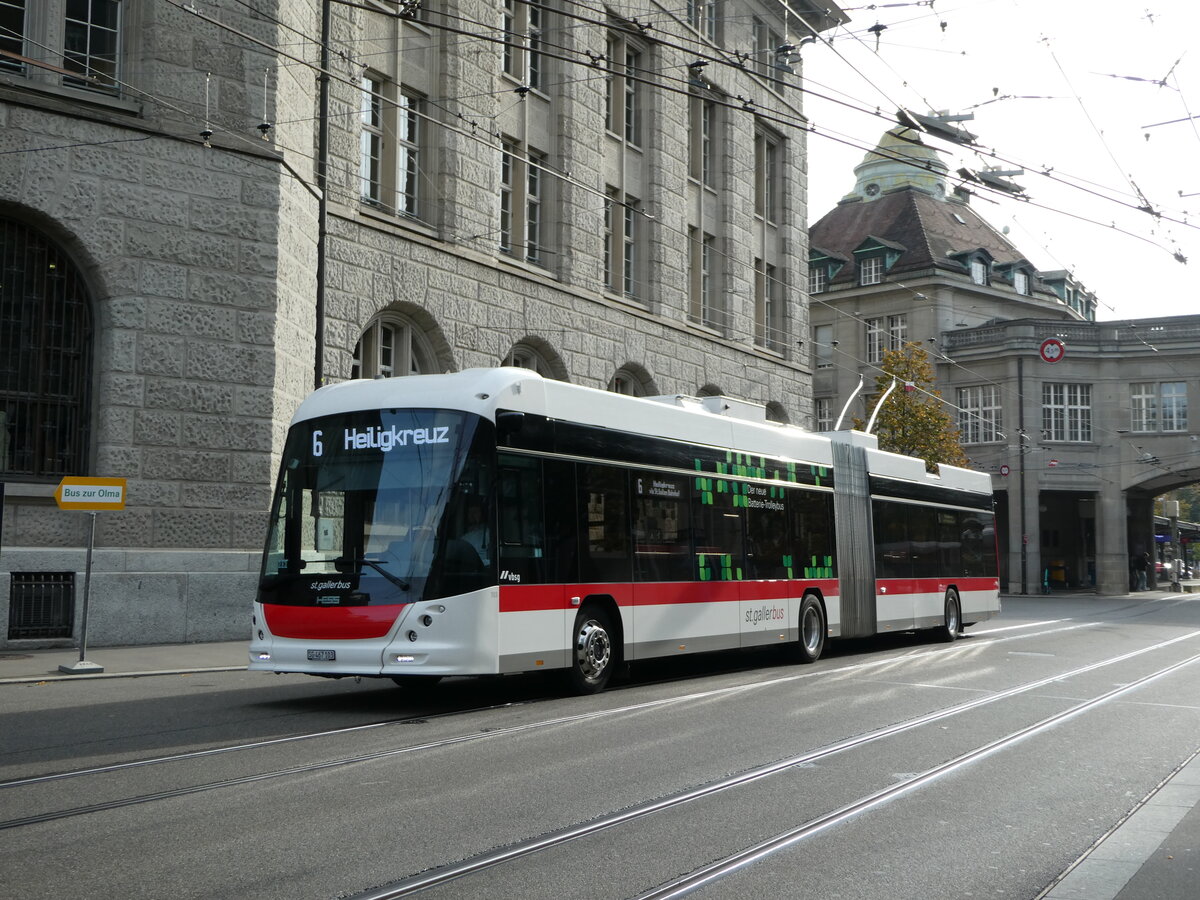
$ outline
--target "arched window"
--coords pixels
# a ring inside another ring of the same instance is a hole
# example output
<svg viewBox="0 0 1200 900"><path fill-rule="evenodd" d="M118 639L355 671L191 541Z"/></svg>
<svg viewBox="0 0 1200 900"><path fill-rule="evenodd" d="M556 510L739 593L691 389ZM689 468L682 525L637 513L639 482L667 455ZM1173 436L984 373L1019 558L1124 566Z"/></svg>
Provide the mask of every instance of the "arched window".
<svg viewBox="0 0 1200 900"><path fill-rule="evenodd" d="M646 397L655 395L657 391L651 378L644 368L635 364L628 364L618 369L610 381L607 390L630 396Z"/></svg>
<svg viewBox="0 0 1200 900"><path fill-rule="evenodd" d="M386 313L371 321L355 347L350 378L368 378L437 373L440 369L433 347L419 327L398 313Z"/></svg>
<svg viewBox="0 0 1200 900"><path fill-rule="evenodd" d="M501 361L502 365L526 368L536 372L546 378L563 381L568 381L566 368L561 359L548 342L536 336L527 336L513 345Z"/></svg>
<svg viewBox="0 0 1200 900"><path fill-rule="evenodd" d="M90 374L92 335L91 298L80 271L65 253L41 233L16 220L0 217L0 478L56 479L64 475L81 474L86 470L90 415Z"/></svg>

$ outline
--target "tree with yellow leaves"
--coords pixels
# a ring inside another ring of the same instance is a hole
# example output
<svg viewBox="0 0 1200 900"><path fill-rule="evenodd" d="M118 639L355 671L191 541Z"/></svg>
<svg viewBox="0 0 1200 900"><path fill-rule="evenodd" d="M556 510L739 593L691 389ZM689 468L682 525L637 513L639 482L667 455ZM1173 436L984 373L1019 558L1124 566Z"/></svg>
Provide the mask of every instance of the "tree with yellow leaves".
<svg viewBox="0 0 1200 900"><path fill-rule="evenodd" d="M876 390L868 402L871 413L895 378L898 386L887 398L877 417L874 429L881 449L925 459L928 470L935 471L937 464L942 463L966 467L969 463L960 443L960 434L938 391L933 387L935 374L927 353L919 343L909 342L899 349L885 351L881 366L883 372L876 378ZM855 428L864 429L866 423L856 417Z"/></svg>

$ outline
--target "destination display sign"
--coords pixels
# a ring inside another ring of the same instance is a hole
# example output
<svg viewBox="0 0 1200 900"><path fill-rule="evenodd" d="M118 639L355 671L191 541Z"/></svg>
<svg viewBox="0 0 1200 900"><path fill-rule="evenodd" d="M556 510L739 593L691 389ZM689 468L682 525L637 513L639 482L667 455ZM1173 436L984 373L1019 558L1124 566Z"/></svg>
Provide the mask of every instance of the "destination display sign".
<svg viewBox="0 0 1200 900"><path fill-rule="evenodd" d="M63 478L54 492L54 498L59 508L67 510L121 510L125 509L126 491L126 479L94 477L71 476Z"/></svg>

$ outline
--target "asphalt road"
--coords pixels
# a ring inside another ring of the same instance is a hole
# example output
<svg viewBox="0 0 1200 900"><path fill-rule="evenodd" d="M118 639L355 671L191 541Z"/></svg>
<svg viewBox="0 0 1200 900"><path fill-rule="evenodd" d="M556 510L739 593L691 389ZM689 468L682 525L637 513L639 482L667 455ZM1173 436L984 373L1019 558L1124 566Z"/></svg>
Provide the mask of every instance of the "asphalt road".
<svg viewBox="0 0 1200 900"><path fill-rule="evenodd" d="M1006 601L1004 613L952 645L909 634L834 645L816 666L788 665L772 653L726 654L638 667L630 680L595 698L565 697L547 678L454 679L418 696L389 684L235 672L12 685L0 689L0 882L13 897L134 898L391 898L422 887L422 898L568 898L731 897L894 898L1035 897L1196 750L1200 727L1200 597L1041 597Z"/></svg>

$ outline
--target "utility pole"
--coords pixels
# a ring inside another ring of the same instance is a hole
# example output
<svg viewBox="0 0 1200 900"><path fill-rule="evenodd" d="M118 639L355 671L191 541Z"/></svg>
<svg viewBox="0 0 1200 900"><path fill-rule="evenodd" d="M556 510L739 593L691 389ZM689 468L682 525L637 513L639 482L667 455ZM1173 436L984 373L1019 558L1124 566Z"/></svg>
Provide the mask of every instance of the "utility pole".
<svg viewBox="0 0 1200 900"><path fill-rule="evenodd" d="M320 388L324 381L323 362L324 348L326 259L328 204L329 122L331 0L322 0L321 45L319 87L318 151L316 179L319 192L318 203L318 221L315 305L315 339L314 388Z"/></svg>

